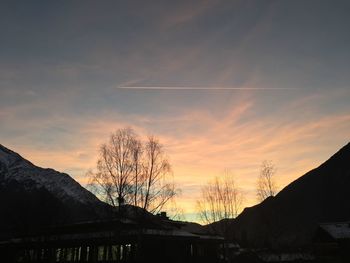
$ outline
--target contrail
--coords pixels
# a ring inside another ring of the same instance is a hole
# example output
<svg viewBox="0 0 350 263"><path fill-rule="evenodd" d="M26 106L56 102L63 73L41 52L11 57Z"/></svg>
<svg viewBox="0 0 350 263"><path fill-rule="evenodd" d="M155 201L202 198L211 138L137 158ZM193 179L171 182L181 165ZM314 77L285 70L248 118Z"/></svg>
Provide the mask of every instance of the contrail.
<svg viewBox="0 0 350 263"><path fill-rule="evenodd" d="M123 86L121 87L116 87L119 89L140 90L213 90L211 91L220 90L293 90L298 88L279 88L267 87L263 88L245 87L213 87L191 87L171 86Z"/></svg>

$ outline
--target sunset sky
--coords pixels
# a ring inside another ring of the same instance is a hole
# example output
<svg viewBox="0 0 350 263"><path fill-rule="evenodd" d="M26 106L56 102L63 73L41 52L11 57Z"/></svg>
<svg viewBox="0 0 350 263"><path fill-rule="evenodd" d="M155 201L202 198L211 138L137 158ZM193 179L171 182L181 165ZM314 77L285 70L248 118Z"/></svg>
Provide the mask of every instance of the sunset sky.
<svg viewBox="0 0 350 263"><path fill-rule="evenodd" d="M175 182L182 191L177 204L183 209L188 220L194 220L195 202L199 197L200 187L213 177L222 174L225 169L231 170L245 195L245 207L257 204L255 188L261 162L266 159L275 162L277 170L276 177L280 189L309 170L317 166L350 141L350 2L329 0L257 1L83 1L2 1L0 8L0 143L42 167L49 167L68 173L82 184L86 183L85 171L95 166L99 145L107 140L109 135L118 128L132 127L142 136L153 134L160 138L172 163ZM132 87L150 87L138 90Z"/></svg>

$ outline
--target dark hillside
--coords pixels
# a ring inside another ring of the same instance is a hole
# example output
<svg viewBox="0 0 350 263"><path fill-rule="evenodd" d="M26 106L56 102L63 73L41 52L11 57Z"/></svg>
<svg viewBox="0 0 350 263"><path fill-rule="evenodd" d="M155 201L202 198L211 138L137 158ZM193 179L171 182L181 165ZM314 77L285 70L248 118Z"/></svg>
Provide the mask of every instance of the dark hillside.
<svg viewBox="0 0 350 263"><path fill-rule="evenodd" d="M300 246L309 244L312 238L318 222L326 222L345 221L350 219L350 144L347 144L328 160L317 168L310 171L284 188L276 197L269 198L260 204L253 207L247 208L238 216L236 220L231 222L232 226L232 233L233 237L246 246L260 247L269 247Z"/></svg>
<svg viewBox="0 0 350 263"><path fill-rule="evenodd" d="M0 222L0 233L4 235L20 233L28 233L46 225L65 224L79 221L95 219L108 216L110 209L106 204L100 201L91 193L84 188L67 174L60 173L52 169L46 169L38 167L23 158L18 154L0 145L0 209L1 213Z"/></svg>

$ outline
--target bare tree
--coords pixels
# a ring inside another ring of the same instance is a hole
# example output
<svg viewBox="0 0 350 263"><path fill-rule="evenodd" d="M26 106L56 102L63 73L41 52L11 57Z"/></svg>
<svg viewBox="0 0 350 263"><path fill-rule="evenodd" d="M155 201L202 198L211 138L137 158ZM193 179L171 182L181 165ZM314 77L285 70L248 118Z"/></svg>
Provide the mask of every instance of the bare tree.
<svg viewBox="0 0 350 263"><path fill-rule="evenodd" d="M163 147L155 137L150 136L145 143L140 140L132 129L127 128L118 130L112 134L108 143L101 146L97 166L95 171L89 171L88 175L90 179L90 186L100 198L102 198L108 203L119 208L123 203L138 206L148 211L155 213L164 207L164 205L176 195L176 191L174 183L170 180L171 174L171 168L164 152Z"/></svg>
<svg viewBox="0 0 350 263"><path fill-rule="evenodd" d="M202 187L201 192L201 199L197 201L197 208L200 217L203 222L209 224L225 219L236 218L241 209L243 202L243 193L237 186L233 176L227 171L224 176L220 178L216 177L206 185Z"/></svg>
<svg viewBox="0 0 350 263"><path fill-rule="evenodd" d="M98 191L99 195L103 197L106 202L114 206L119 206L123 204L129 196L130 192L132 191L131 186L133 167L133 145L136 138L134 132L130 129L120 129L111 135L108 143L100 146L99 158L97 162L96 172L89 171L89 175L91 180L89 184L95 186Z"/></svg>
<svg viewBox="0 0 350 263"><path fill-rule="evenodd" d="M185 211L182 207L178 205L175 199L173 199L168 203L166 205L167 216L171 219L177 221L186 221ZM178 192L177 193L178 195Z"/></svg>
<svg viewBox="0 0 350 263"><path fill-rule="evenodd" d="M261 165L260 172L257 183L257 197L260 202L271 196L274 196L277 192L277 188L275 180L275 176L276 170L275 165L270 161L265 161L267 160L263 161Z"/></svg>
<svg viewBox="0 0 350 263"><path fill-rule="evenodd" d="M143 146L141 141L136 139L134 139L132 145L132 155L133 177L133 205L136 206L141 206L141 201L140 203L141 198L140 196L142 192L141 191L144 182L143 169L143 165L142 161L143 155Z"/></svg>
<svg viewBox="0 0 350 263"><path fill-rule="evenodd" d="M169 162L164 153L163 146L158 142L160 141L151 135L145 145L145 158L143 166L143 186L141 189L141 199L143 202L143 207L144 209L153 213L159 212L169 200L173 198L177 194L173 183L168 181L167 179L171 173L171 167Z"/></svg>
<svg viewBox="0 0 350 263"><path fill-rule="evenodd" d="M220 234L225 238L225 242L223 244L223 252L222 250L226 262L227 242L232 237L230 229L231 224L229 219L236 218L241 209L243 202L243 192L238 188L236 183L232 174L226 170L223 177L215 177L213 181L207 182L209 183L201 188L201 198L197 202L197 207L201 220L208 225L209 229L216 234Z"/></svg>

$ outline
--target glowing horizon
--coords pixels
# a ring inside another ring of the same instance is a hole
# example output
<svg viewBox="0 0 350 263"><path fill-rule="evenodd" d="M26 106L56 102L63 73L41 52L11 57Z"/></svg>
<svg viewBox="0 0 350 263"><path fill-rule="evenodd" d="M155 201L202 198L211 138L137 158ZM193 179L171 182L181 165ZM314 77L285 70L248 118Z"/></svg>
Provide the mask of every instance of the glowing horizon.
<svg viewBox="0 0 350 263"><path fill-rule="evenodd" d="M197 220L194 214L196 213L195 202L200 196L200 188L215 176L222 176L224 169L230 169L234 175L238 185L245 194L244 207L257 204L255 190L257 177L261 163L264 159L271 160L276 164L277 170L276 178L280 190L285 186L305 173L321 164L347 142L341 139L347 137L347 132L350 128L350 114L342 114L317 118L306 122L299 120L291 122L282 118L289 112L294 110L297 115L305 110L312 111L318 110L313 101L318 100L320 96L305 98L291 103L280 109L279 118L275 116L267 116L259 121L245 121L246 117L257 110L258 105L252 94L245 100L235 103L219 118L206 110L186 112L177 115L169 119L165 118L146 118L141 115L124 120L122 116L115 117L109 116L105 119L90 119L84 120L72 119L68 122L77 126L71 139L60 141L65 145L46 149L34 149L30 146L24 147L18 143L12 148L38 165L53 168L71 175L82 185L86 185L87 179L84 175L87 170L95 167L99 146L108 140L109 135L117 129L125 127L131 127L142 137L152 134L158 137L164 146L172 165L175 183L183 193L177 198L177 205L183 210L187 220ZM334 138L327 133L331 131L337 132L340 138ZM320 144L323 139L332 143ZM161 130L168 126L170 130ZM76 145L71 144L72 140Z"/></svg>

